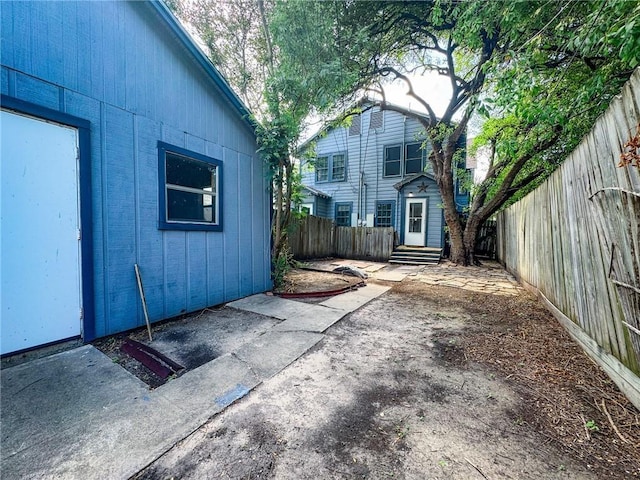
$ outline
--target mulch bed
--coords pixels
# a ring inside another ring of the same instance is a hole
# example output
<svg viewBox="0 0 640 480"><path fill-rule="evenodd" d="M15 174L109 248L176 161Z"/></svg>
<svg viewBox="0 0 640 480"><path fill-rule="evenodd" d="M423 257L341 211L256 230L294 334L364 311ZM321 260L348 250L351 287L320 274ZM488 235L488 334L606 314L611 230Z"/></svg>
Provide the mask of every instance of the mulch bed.
<svg viewBox="0 0 640 480"><path fill-rule="evenodd" d="M363 281L362 278L347 274L303 269L293 269L287 273L282 287L273 291L276 293L299 293L326 292L338 290L347 287L353 287Z"/></svg>
<svg viewBox="0 0 640 480"><path fill-rule="evenodd" d="M471 292L460 289L443 287L432 287L427 291L420 289L421 299L433 304L433 309L454 307L463 309L473 319L461 339L458 352L444 352L443 356L451 355L451 363L458 366L471 362L485 366L507 381L522 398L518 411L513 415L551 442L555 443L595 471L603 478L640 478L640 413L601 369L579 347L545 307L533 296L524 291L518 296L502 296ZM413 287L404 281L397 289L412 294Z"/></svg>

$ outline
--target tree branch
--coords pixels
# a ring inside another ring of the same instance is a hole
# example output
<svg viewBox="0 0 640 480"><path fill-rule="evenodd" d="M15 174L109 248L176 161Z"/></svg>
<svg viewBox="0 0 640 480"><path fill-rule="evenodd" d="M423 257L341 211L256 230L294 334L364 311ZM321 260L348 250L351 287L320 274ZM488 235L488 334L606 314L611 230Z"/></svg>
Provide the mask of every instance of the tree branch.
<svg viewBox="0 0 640 480"><path fill-rule="evenodd" d="M406 94L417 101L427 110L429 119L429 128L435 126L437 119L434 111L429 103L415 93L412 83L408 77L392 67L381 67L379 73L383 76L393 74L396 79L400 79L406 83L408 90ZM415 118L418 117L408 109L403 110ZM386 108L388 105L385 100L383 102ZM402 113L403 111L396 108L395 110ZM391 109L390 107L385 109Z"/></svg>

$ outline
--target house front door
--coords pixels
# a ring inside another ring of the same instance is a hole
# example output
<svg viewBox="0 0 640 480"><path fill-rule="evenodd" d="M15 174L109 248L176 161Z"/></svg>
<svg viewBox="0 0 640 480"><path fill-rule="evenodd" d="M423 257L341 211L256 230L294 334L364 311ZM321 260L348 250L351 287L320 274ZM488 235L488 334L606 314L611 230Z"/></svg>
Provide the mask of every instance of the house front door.
<svg viewBox="0 0 640 480"><path fill-rule="evenodd" d="M1 332L0 353L5 354L77 336L81 333L81 295L78 169L78 129L47 122L2 110L0 177L2 218L0 231L1 259L1 306L0 310Z"/></svg>
<svg viewBox="0 0 640 480"><path fill-rule="evenodd" d="M405 227L404 244L412 246L425 246L427 218L427 199L425 198L417 199L409 198L406 201L405 216Z"/></svg>

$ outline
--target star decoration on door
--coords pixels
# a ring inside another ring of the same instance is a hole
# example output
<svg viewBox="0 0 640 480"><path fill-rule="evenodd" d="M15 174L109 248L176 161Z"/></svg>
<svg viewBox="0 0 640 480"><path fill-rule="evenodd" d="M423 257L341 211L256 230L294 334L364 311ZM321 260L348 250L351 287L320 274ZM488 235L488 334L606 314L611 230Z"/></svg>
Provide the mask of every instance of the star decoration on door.
<svg viewBox="0 0 640 480"><path fill-rule="evenodd" d="M418 184L418 193L421 192L426 192L426 190L428 187L428 186L423 180L422 182L419 186Z"/></svg>

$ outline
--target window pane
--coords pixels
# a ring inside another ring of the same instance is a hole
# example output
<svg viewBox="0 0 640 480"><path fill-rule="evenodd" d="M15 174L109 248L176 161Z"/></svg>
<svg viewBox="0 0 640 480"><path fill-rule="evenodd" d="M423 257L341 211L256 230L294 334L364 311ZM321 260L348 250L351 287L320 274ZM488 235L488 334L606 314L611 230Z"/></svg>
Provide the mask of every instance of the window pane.
<svg viewBox="0 0 640 480"><path fill-rule="evenodd" d="M169 221L184 221L216 223L215 198L211 195L175 190L167 187L167 216Z"/></svg>
<svg viewBox="0 0 640 480"><path fill-rule="evenodd" d="M333 155L332 174L332 180L336 181L337 180L345 180L345 155Z"/></svg>
<svg viewBox="0 0 640 480"><path fill-rule="evenodd" d="M338 204L336 207L336 225L341 226L350 226L351 205L347 204L341 204L343 205Z"/></svg>
<svg viewBox="0 0 640 480"><path fill-rule="evenodd" d="M389 176L400 175L400 168L401 146L396 146L394 147L389 147L385 148L384 171L384 176Z"/></svg>
<svg viewBox="0 0 640 480"><path fill-rule="evenodd" d="M166 182L169 184L177 185L199 189L207 189L214 192L216 182L215 178L216 172L216 167L210 164L167 152L166 157Z"/></svg>
<svg viewBox="0 0 640 480"><path fill-rule="evenodd" d="M316 181L328 181L328 157L318 157L316 161Z"/></svg>
<svg viewBox="0 0 640 480"><path fill-rule="evenodd" d="M376 226L381 227L387 227L392 226L392 203L381 203L377 205L376 214Z"/></svg>
<svg viewBox="0 0 640 480"><path fill-rule="evenodd" d="M416 233L420 233L422 227L423 203L409 203L409 232Z"/></svg>
<svg viewBox="0 0 640 480"><path fill-rule="evenodd" d="M405 168L405 174L413 174L421 172L423 170L422 161L422 153L419 143L415 143L406 145Z"/></svg>

